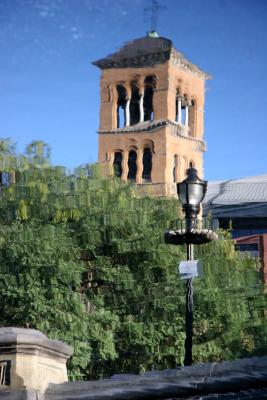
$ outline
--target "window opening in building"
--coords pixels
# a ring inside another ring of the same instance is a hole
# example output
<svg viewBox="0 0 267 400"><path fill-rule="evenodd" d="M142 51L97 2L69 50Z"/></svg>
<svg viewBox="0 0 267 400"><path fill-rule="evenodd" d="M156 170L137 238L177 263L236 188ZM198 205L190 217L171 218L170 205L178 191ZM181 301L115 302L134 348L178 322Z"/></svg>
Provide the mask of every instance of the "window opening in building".
<svg viewBox="0 0 267 400"><path fill-rule="evenodd" d="M131 93L130 112L130 125L132 125L137 124L140 120L140 109L139 105L140 97L138 88L136 85L132 84L131 87Z"/></svg>
<svg viewBox="0 0 267 400"><path fill-rule="evenodd" d="M123 128L125 125L125 108L122 107L124 106L119 106L118 109L118 113L117 118L118 116L118 121L117 128Z"/></svg>
<svg viewBox="0 0 267 400"><path fill-rule="evenodd" d="M136 181L137 167L137 154L135 150L131 150L129 153L128 164L128 175L127 179L130 181L134 182Z"/></svg>
<svg viewBox="0 0 267 400"><path fill-rule="evenodd" d="M235 245L235 249L239 251L244 257L248 255L252 257L259 257L259 251L258 244L256 243L239 243Z"/></svg>
<svg viewBox="0 0 267 400"><path fill-rule="evenodd" d="M152 161L152 153L150 149L149 148L145 148L143 154L143 169L142 178L144 182L151 182Z"/></svg>
<svg viewBox="0 0 267 400"><path fill-rule="evenodd" d="M186 119L186 112L185 107L186 106L182 105L181 110L181 124L184 125L185 125Z"/></svg>
<svg viewBox="0 0 267 400"><path fill-rule="evenodd" d="M113 165L114 175L115 176L120 178L122 174L122 152L115 152Z"/></svg>
<svg viewBox="0 0 267 400"><path fill-rule="evenodd" d="M147 76L144 83L145 87L144 94L144 121L151 121L154 119L153 104L153 94L155 86L155 78L152 76Z"/></svg>
<svg viewBox="0 0 267 400"><path fill-rule="evenodd" d="M117 88L118 97L117 104L117 128L121 128L125 126L126 124L126 118L125 111L127 99L127 95L126 90L122 85L118 85Z"/></svg>
<svg viewBox="0 0 267 400"><path fill-rule="evenodd" d="M11 361L9 360L4 360L0 361L0 386L9 386L10 384L11 366Z"/></svg>

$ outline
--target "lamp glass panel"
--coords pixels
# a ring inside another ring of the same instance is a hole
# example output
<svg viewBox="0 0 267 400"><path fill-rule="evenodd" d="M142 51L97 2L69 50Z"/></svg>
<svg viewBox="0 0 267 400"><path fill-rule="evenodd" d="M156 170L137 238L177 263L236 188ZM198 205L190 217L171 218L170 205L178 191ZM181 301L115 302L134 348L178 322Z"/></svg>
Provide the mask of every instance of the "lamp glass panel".
<svg viewBox="0 0 267 400"><path fill-rule="evenodd" d="M183 205L187 204L187 184L183 182L181 183L179 183L178 186L179 190L178 191L179 198L182 204Z"/></svg>
<svg viewBox="0 0 267 400"><path fill-rule="evenodd" d="M204 197L204 189L203 185L196 183L191 183L193 184L188 184L188 196L189 204L195 206L199 206Z"/></svg>

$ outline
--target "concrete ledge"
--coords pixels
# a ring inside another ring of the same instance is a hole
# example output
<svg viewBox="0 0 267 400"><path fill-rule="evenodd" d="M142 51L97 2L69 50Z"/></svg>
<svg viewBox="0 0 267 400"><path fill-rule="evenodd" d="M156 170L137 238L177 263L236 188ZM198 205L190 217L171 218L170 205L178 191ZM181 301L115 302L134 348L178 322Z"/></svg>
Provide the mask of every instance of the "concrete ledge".
<svg viewBox="0 0 267 400"><path fill-rule="evenodd" d="M50 384L44 396L45 400L73 400L77 399L90 400L149 400L170 399L191 396L189 397L210 393L226 393L228 392L263 387L267 387L267 356L265 357L256 357L229 362L199 364L189 367L183 367L175 369L162 371L154 371L148 372L142 375L115 375L109 379L105 379L97 381L79 382L70 382L59 385Z"/></svg>
<svg viewBox="0 0 267 400"><path fill-rule="evenodd" d="M24 389L14 389L4 388L0 387L0 399L3 400L38 400L38 398L41 399L40 398L35 391L28 390Z"/></svg>
<svg viewBox="0 0 267 400"><path fill-rule="evenodd" d="M55 354L57 357L62 356L63 358L71 356L73 353L73 349L69 346L61 341L48 339L46 335L39 331L38 330L21 328L9 327L0 328L0 355L3 354L19 352L27 354L34 354L38 351L40 354L40 351L45 355L49 356Z"/></svg>

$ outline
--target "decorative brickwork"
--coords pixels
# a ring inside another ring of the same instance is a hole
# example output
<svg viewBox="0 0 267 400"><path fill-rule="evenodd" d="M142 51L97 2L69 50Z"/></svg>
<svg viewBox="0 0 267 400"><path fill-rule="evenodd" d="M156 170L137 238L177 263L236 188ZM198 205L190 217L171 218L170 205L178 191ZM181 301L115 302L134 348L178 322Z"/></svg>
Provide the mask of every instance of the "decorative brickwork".
<svg viewBox="0 0 267 400"><path fill-rule="evenodd" d="M100 87L101 104L100 109L99 143L98 161L104 175L115 175L139 185L141 190L159 196L170 196L176 194L175 183L183 179L190 162L197 168L199 175L203 175L203 153L206 147L203 138L204 125L203 120L205 81L209 76L189 61L172 47L172 43L169 39L146 37L132 41L125 45L117 52L103 59L94 62L102 71Z"/></svg>

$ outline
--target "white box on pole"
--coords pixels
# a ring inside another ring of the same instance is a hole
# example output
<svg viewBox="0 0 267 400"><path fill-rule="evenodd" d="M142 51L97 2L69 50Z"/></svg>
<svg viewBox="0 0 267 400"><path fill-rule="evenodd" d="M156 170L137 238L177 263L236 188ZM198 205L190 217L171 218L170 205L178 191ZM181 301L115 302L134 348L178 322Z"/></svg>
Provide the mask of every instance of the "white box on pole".
<svg viewBox="0 0 267 400"><path fill-rule="evenodd" d="M178 270L180 277L181 280L185 280L197 277L201 278L204 276L203 272L203 268L201 262L198 260L192 260L188 261L181 261L179 265Z"/></svg>

